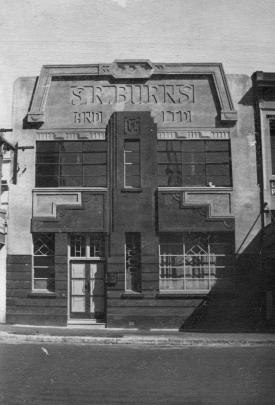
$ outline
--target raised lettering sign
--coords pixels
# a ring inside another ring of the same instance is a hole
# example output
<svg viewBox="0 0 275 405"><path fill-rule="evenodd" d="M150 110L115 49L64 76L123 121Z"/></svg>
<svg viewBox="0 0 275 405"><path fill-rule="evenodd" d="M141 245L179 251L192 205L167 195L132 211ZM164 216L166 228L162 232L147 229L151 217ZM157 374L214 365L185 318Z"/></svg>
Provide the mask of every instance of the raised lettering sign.
<svg viewBox="0 0 275 405"><path fill-rule="evenodd" d="M139 104L180 104L193 103L195 102L194 93L194 84L158 84L154 85L138 84L129 84L121 85L115 84L113 85L97 85L75 86L71 86L71 104L75 106L88 105L108 105L121 103L134 105Z"/></svg>

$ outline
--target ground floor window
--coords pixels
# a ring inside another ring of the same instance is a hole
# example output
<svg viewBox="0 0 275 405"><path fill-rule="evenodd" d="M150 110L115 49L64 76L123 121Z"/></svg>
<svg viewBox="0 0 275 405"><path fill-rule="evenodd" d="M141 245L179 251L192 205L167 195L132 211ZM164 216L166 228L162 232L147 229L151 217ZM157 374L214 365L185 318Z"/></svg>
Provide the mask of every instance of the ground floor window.
<svg viewBox="0 0 275 405"><path fill-rule="evenodd" d="M51 292L55 292L55 274L54 265L55 243L55 235L52 233L34 233L33 236L33 290L39 290Z"/></svg>
<svg viewBox="0 0 275 405"><path fill-rule="evenodd" d="M170 291L201 292L208 291L216 285L223 282L224 279L228 279L232 275L233 261L233 235L222 233L185 233L181 234L173 233L160 235L159 254L159 290Z"/></svg>
<svg viewBox="0 0 275 405"><path fill-rule="evenodd" d="M101 258L105 258L105 240L104 233L73 233L70 234L69 247L70 252L69 253L70 257L87 258L85 257Z"/></svg>
<svg viewBox="0 0 275 405"><path fill-rule="evenodd" d="M125 242L125 291L141 292L141 240L140 233L134 233L126 233Z"/></svg>

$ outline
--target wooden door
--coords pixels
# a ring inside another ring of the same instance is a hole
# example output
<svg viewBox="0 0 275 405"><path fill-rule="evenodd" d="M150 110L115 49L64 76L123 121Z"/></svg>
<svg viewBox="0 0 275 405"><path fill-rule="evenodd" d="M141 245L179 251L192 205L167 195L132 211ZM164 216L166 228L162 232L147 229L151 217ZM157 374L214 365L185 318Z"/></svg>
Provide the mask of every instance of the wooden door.
<svg viewBox="0 0 275 405"><path fill-rule="evenodd" d="M105 297L104 274L104 262L92 262L76 261L71 263L70 297L70 314L71 318L87 318L104 319L105 313Z"/></svg>

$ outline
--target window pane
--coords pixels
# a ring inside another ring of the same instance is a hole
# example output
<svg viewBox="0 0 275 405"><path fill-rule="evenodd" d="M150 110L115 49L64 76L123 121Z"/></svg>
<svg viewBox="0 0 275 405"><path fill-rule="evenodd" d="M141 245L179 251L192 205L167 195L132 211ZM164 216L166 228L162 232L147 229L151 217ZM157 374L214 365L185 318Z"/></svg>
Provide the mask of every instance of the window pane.
<svg viewBox="0 0 275 405"><path fill-rule="evenodd" d="M85 235L81 234L72 234L70 237L70 256L75 257L85 257L86 255L86 240Z"/></svg>
<svg viewBox="0 0 275 405"><path fill-rule="evenodd" d="M137 141L125 140L125 144L124 142L125 147L125 151L139 152L139 141Z"/></svg>
<svg viewBox="0 0 275 405"><path fill-rule="evenodd" d="M49 164L54 163L58 163L58 153L37 153L37 157L36 159L37 163L47 163Z"/></svg>
<svg viewBox="0 0 275 405"><path fill-rule="evenodd" d="M206 185L206 181L205 176L194 176L190 175L188 176L183 176L183 182L182 180L183 186L204 186Z"/></svg>
<svg viewBox="0 0 275 405"><path fill-rule="evenodd" d="M214 140L210 141L206 141L205 148L206 146L206 151L229 151L229 141L223 140L225 141L221 141Z"/></svg>
<svg viewBox="0 0 275 405"><path fill-rule="evenodd" d="M94 164L101 163L106 163L107 161L107 156L106 152L97 152L91 153L91 152L89 153L84 153L83 156L83 163L89 163Z"/></svg>
<svg viewBox="0 0 275 405"><path fill-rule="evenodd" d="M62 152L81 152L82 150L82 142L78 141L68 141L64 142L60 142L60 151L62 155Z"/></svg>
<svg viewBox="0 0 275 405"><path fill-rule="evenodd" d="M173 165L169 164L171 165L159 165L158 167L159 179L159 183L160 185L169 186L181 186L182 184L181 166L179 165Z"/></svg>
<svg viewBox="0 0 275 405"><path fill-rule="evenodd" d="M102 151L106 151L107 149L107 142L105 141L84 141L83 144L83 151L85 152Z"/></svg>
<svg viewBox="0 0 275 405"><path fill-rule="evenodd" d="M89 176L106 176L107 169L105 165L87 165L83 166L84 173L84 177Z"/></svg>
<svg viewBox="0 0 275 405"><path fill-rule="evenodd" d="M139 164L140 159L139 152L133 152L125 151L125 163L135 163Z"/></svg>
<svg viewBox="0 0 275 405"><path fill-rule="evenodd" d="M139 175L140 173L140 168L138 164L130 164L126 166L126 176Z"/></svg>
<svg viewBox="0 0 275 405"><path fill-rule="evenodd" d="M58 177L56 176L50 177L52 176L37 176L36 179L36 187L58 187L59 185Z"/></svg>
<svg viewBox="0 0 275 405"><path fill-rule="evenodd" d="M140 187L140 176L134 176L133 174L133 176L126 174L125 182L125 186L128 187L138 187L136 188Z"/></svg>
<svg viewBox="0 0 275 405"><path fill-rule="evenodd" d="M60 180L59 185L63 187L81 187L83 184L82 177L74 176L64 176L60 178Z"/></svg>
<svg viewBox="0 0 275 405"><path fill-rule="evenodd" d="M54 276L54 269L49 267L47 268L42 268L36 267L38 268L34 268L34 277L37 278L53 278Z"/></svg>
<svg viewBox="0 0 275 405"><path fill-rule="evenodd" d="M34 266L53 266L54 264L54 256L34 256Z"/></svg>
<svg viewBox="0 0 275 405"><path fill-rule="evenodd" d="M106 176L85 176L84 181L84 186L89 187L107 187L107 180Z"/></svg>
<svg viewBox="0 0 275 405"><path fill-rule="evenodd" d="M204 176L205 174L205 165L199 164L184 164L183 167L183 175L185 176L189 175L196 176L201 175L199 176Z"/></svg>
<svg viewBox="0 0 275 405"><path fill-rule="evenodd" d="M70 163L81 164L82 160L81 153L61 153L60 156L60 163Z"/></svg>
<svg viewBox="0 0 275 405"><path fill-rule="evenodd" d="M93 257L104 257L105 255L105 245L104 234L100 233L93 233L91 234L90 235L90 256Z"/></svg>
<svg viewBox="0 0 275 405"><path fill-rule="evenodd" d="M206 167L206 172L207 176L216 176L214 175L221 176L229 176L229 165L227 164L208 164Z"/></svg>
<svg viewBox="0 0 275 405"><path fill-rule="evenodd" d="M229 159L229 154L226 152L208 152L206 156L206 162L209 163L225 163L229 162L230 158Z"/></svg>
<svg viewBox="0 0 275 405"><path fill-rule="evenodd" d="M60 168L60 175L63 176L81 176L82 174L82 166L80 165L61 165Z"/></svg>
<svg viewBox="0 0 275 405"><path fill-rule="evenodd" d="M42 152L49 152L47 153L54 152L58 152L59 146L58 147L58 142L52 141L37 141L36 144L36 151L37 153Z"/></svg>
<svg viewBox="0 0 275 405"><path fill-rule="evenodd" d="M182 151L185 152L204 152L205 147L204 144L205 141L201 141L199 140L197 141L182 141Z"/></svg>
<svg viewBox="0 0 275 405"><path fill-rule="evenodd" d="M158 155L158 162L161 163L181 163L181 153L179 152L159 152Z"/></svg>
<svg viewBox="0 0 275 405"><path fill-rule="evenodd" d="M160 151L168 151L166 152L173 151L181 151L181 145L182 145L181 141L175 140L171 140L173 141L158 141L157 144L157 150Z"/></svg>
<svg viewBox="0 0 275 405"><path fill-rule="evenodd" d="M37 255L46 256L50 256L54 255L55 243L55 235L51 233L34 233L33 236L33 251L34 255L39 256Z"/></svg>
<svg viewBox="0 0 275 405"><path fill-rule="evenodd" d="M204 163L205 161L205 157L204 153L199 152L201 153L190 152L188 153L184 152L183 154L182 152L182 158L183 164L188 163Z"/></svg>
<svg viewBox="0 0 275 405"><path fill-rule="evenodd" d="M231 186L231 180L229 176L207 176L207 183L211 182L213 185L221 187L227 187Z"/></svg>
<svg viewBox="0 0 275 405"><path fill-rule="evenodd" d="M48 176L53 176L58 175L59 169L58 165L54 164L38 164L36 167L36 172L37 176L43 175Z"/></svg>

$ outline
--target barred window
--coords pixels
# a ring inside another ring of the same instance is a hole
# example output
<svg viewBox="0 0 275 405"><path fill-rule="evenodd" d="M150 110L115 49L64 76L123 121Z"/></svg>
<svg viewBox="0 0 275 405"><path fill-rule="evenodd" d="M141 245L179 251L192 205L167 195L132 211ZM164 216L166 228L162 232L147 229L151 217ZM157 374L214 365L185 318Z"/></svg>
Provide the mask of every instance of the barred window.
<svg viewBox="0 0 275 405"><path fill-rule="evenodd" d="M228 235L221 233L188 233L186 234L163 234L160 236L159 255L159 262L160 290L180 291L191 292L206 292L216 285L224 283L224 280L229 280L232 275L233 261L233 240L232 235Z"/></svg>
<svg viewBox="0 0 275 405"><path fill-rule="evenodd" d="M88 257L105 258L105 238L103 233L92 233L88 234L82 233L74 233L70 235L70 257L80 257L84 258Z"/></svg>
<svg viewBox="0 0 275 405"><path fill-rule="evenodd" d="M55 292L55 274L54 265L55 243L55 235L51 233L34 233L33 236L33 290L42 290L50 292Z"/></svg>
<svg viewBox="0 0 275 405"><path fill-rule="evenodd" d="M104 141L55 141L38 141L36 145L36 187L61 187L65 186L76 187L82 186L91 187L107 187L107 143Z"/></svg>
<svg viewBox="0 0 275 405"><path fill-rule="evenodd" d="M180 141L178 140L174 141L158 141L157 145L158 151L158 172L159 186L177 187L184 186L232 186L231 173L231 168L230 145L229 141L225 140L220 141L214 140L204 141L206 140L186 140Z"/></svg>
<svg viewBox="0 0 275 405"><path fill-rule="evenodd" d="M126 233L125 254L125 291L141 292L141 240L140 233Z"/></svg>

